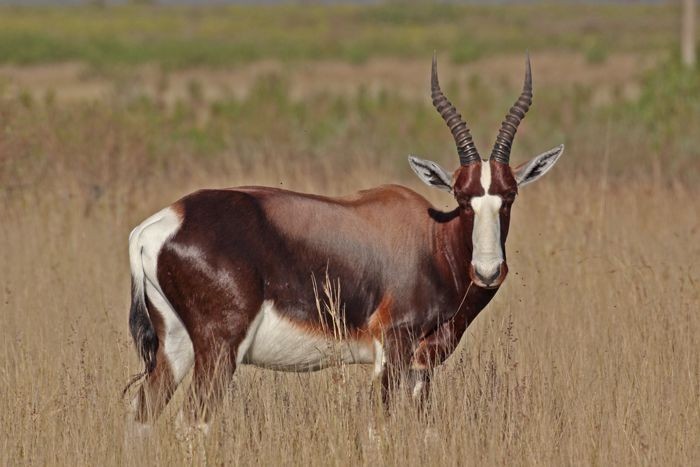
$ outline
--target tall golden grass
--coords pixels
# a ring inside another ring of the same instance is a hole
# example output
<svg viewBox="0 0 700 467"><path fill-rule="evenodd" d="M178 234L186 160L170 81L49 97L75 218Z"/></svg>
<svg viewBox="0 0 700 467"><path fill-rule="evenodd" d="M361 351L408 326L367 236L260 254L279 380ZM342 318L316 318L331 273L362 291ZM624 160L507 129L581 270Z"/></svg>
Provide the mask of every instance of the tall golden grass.
<svg viewBox="0 0 700 467"><path fill-rule="evenodd" d="M427 89L429 55L424 66L382 50L369 54L365 66L339 66L332 81L324 65L276 63L271 74L232 70L253 78L210 97L214 72L204 69L188 81L163 69L152 93L133 70L109 83L109 98L89 92L68 98L50 75L48 88L0 87L0 465L378 465L589 465L700 465L700 233L698 139L700 79L663 63L644 80L639 74L660 60L646 53L655 47L630 42L649 21L659 25L654 7L629 24L628 9L606 18L605 39L572 32L587 54L575 56L567 50L533 57L536 91L535 106L519 130L513 157L515 164L564 141L568 146L559 164L538 183L524 188L515 205L508 244L509 277L491 304L470 327L454 355L436 372L428 416L422 417L403 399L388 415L380 411L370 387L371 367L333 368L312 374L289 374L244 367L237 371L208 436L180 441L172 422L183 397L180 389L148 440L139 445L124 441L126 408L120 390L141 365L128 335L129 280L127 240L130 229L152 213L197 188L260 184L337 196L388 182L407 183L445 210L455 206L449 195L431 190L413 178L404 157L409 150L452 167L457 161L449 134L429 103ZM460 65L445 63L444 88L469 121L484 154L504 112L517 95L523 57L519 54L470 64L468 75ZM546 49L564 24L527 7L517 29L550 31L536 42ZM555 11L587 31L599 23L564 6ZM405 22L407 32L427 33L404 21L401 5L376 20ZM318 277L319 307L336 306L333 293ZM42 35L34 41L42 54L53 57L55 43ZM506 36L505 51L527 42L523 31ZM664 10L661 49L669 40L672 14ZM491 52L476 45L477 56L451 57L465 62ZM410 56L435 47L420 39ZM273 49L250 56L268 58L285 51ZM342 320L333 320L334 334L343 335ZM140 54L115 61L142 63ZM404 95L425 88L425 99ZM463 45L450 35L437 42ZM324 81L342 83L337 90ZM375 78L360 78L374 69Z"/></svg>
<svg viewBox="0 0 700 467"><path fill-rule="evenodd" d="M95 202L75 173L36 181L36 185L5 192L0 211L2 348L0 352L0 464L13 465L185 464L191 461L217 465L273 465L422 464L469 465L502 464L692 465L700 459L700 323L699 304L700 224L697 187L639 178L623 183L598 177L577 177L566 169L566 157L577 157L574 147L544 180L523 190L514 211L508 247L511 274L494 301L471 326L455 354L437 371L429 416L422 420L405 400L388 417L376 412L369 389L370 368L353 367L300 375L239 368L209 436L197 440L198 450L177 440L173 426L178 397L158 423L152 438L141 447L123 443L125 406L119 394L129 375L141 369L126 329L129 281L126 241L130 228L151 212L198 186L226 186L247 183L280 184L296 189L329 193L347 192L392 179L392 175L363 166L340 175L330 167L305 174L271 163L245 172L232 160L224 171L155 176L136 189L115 187L108 197ZM451 205L449 197L407 181L439 206Z"/></svg>

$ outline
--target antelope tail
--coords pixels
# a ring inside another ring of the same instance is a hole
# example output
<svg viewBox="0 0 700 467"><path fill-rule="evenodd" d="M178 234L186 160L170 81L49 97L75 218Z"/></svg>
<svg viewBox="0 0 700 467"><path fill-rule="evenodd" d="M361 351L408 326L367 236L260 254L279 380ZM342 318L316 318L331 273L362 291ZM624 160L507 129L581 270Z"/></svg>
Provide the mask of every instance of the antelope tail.
<svg viewBox="0 0 700 467"><path fill-rule="evenodd" d="M143 227L139 226L131 233L129 241L129 251L131 274L131 304L129 316L129 328L138 353L145 363L145 374L152 372L156 365L156 355L159 345L159 341L149 315L146 303L145 282L141 253L143 249L139 238Z"/></svg>

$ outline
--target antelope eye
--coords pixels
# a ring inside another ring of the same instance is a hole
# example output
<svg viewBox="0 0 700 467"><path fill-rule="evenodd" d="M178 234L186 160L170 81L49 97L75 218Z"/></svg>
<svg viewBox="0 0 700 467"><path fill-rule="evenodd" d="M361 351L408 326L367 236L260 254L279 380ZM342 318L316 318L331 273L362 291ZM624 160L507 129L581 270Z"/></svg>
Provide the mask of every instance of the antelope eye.
<svg viewBox="0 0 700 467"><path fill-rule="evenodd" d="M462 192L458 192L457 194L456 192L455 198L459 206L464 209L468 208L471 209L471 202L472 196Z"/></svg>

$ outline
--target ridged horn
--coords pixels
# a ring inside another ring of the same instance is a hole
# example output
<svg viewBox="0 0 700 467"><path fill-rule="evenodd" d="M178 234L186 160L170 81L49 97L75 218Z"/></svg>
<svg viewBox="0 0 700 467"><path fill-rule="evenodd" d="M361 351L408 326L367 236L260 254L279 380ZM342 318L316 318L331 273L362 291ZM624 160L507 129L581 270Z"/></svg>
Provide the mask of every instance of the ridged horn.
<svg viewBox="0 0 700 467"><path fill-rule="evenodd" d="M492 151L491 158L501 163L508 164L512 145L517 128L532 104L532 78L529 54L526 55L526 73L522 93L515 103L510 109L503 122Z"/></svg>
<svg viewBox="0 0 700 467"><path fill-rule="evenodd" d="M433 105L446 123L450 130L454 138L456 144L461 166L473 163L480 163L481 159L472 138L469 128L455 108L442 92L439 85L437 69L437 61L436 54L434 54L432 63L431 82L431 96Z"/></svg>

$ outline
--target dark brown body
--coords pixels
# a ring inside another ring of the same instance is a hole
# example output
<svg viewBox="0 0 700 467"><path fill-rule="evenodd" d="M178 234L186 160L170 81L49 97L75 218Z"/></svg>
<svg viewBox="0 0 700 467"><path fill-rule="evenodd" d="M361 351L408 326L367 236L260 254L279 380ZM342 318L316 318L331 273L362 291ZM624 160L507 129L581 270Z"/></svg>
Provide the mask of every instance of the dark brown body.
<svg viewBox="0 0 700 467"><path fill-rule="evenodd" d="M406 376L409 385L421 381L422 394L427 394L430 369L451 355L468 325L497 292L469 285L470 245L457 212L439 213L422 196L402 186L383 186L351 197L331 198L260 187L199 191L180 200L169 208L178 215L180 225L160 249L157 258L157 283L186 329L194 351L195 376L191 397L198 412L216 399L218 391L206 391L216 376L228 377L235 371L236 361L246 363L237 352L266 301L274 304L275 311L303 334L333 338L331 316L317 305L313 282L322 283L327 276L337 286L343 310L345 338L365 344L381 343L385 368L381 372L384 400L388 400L390 382ZM169 389L162 394L147 383L142 389L141 400L152 399L150 404L139 403L141 418L147 419L146 404L158 413L178 384L162 344L167 338L162 311L148 299L148 313L159 342L152 379ZM315 368L293 368L302 371Z"/></svg>
<svg viewBox="0 0 700 467"><path fill-rule="evenodd" d="M469 284L468 269L470 258L463 254L466 248L456 215L436 213L424 198L404 187L391 186L362 192L357 197L336 199L295 193L269 188L248 188L200 191L175 203L182 216L182 225L174 237L164 244L158 262L158 279L164 292L192 335L207 339L207 333L231 334L227 341L235 346L244 329L243 323L253 320L264 300L272 300L280 314L301 327L320 332L331 323L321 323L311 276L320 282L327 276L339 283L340 301L344 305L347 331L360 338L380 338L382 334L404 332L419 340L431 334L444 322L454 317ZM466 306L466 324L472 320L481 308ZM479 292L474 287L470 304ZM489 300L485 299L479 302L482 308Z"/></svg>
<svg viewBox="0 0 700 467"><path fill-rule="evenodd" d="M452 176L436 163L409 155L409 165L426 184L451 192L458 206L451 212L438 212L424 198L408 188L391 185L364 191L353 197L332 198L261 187L197 191L147 219L132 232L128 243L132 277L131 333L146 367L144 383L132 403L134 420L143 423L158 415L192 365L195 369L184 416L195 422L206 421L225 384L240 363L290 371L311 371L336 363L373 363L382 383L382 396L386 403L395 387L407 387L418 400L426 396L432 369L452 354L468 326L493 297L508 273L505 245L510 223L510 211L520 187L534 181L546 173L561 156L563 145L546 152L512 170L508 162L514 133L532 102L531 73L528 59L523 91L501 126L490 160L481 160L465 122L440 90L434 58L431 81L432 102L453 133L461 165ZM318 291L327 280L335 305L328 307ZM328 358L328 342L341 342L338 361Z"/></svg>

